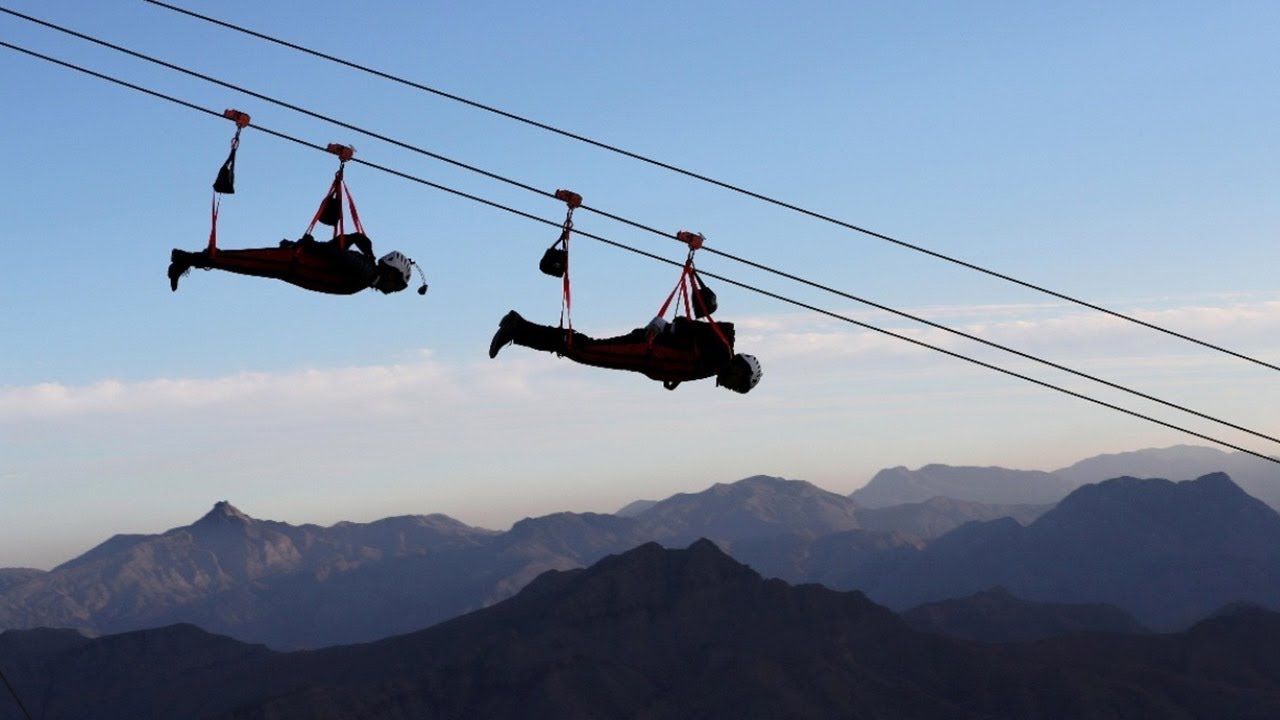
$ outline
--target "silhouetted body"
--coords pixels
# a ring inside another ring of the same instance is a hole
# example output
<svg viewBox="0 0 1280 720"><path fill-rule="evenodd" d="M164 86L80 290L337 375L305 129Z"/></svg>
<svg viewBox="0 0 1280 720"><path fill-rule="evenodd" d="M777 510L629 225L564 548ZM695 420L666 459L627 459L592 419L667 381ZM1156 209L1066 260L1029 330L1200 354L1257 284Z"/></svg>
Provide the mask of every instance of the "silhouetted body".
<svg viewBox="0 0 1280 720"><path fill-rule="evenodd" d="M190 268L215 269L243 275L276 279L310 290L325 293L350 295L372 287L387 294L407 287L407 270L403 273L376 260L368 237L360 233L352 233L327 241L317 241L305 234L298 242L284 240L276 247L189 252L177 249L172 251L169 273L171 288L176 291L179 278ZM349 247L343 248L339 240L344 237Z"/></svg>
<svg viewBox="0 0 1280 720"><path fill-rule="evenodd" d="M637 372L662 383L670 390L681 382L716 377L719 384L741 393L748 392L759 379L758 363L751 356L735 355L733 350L734 328L732 323L717 322L720 332L709 322L680 317L660 328L638 328L624 335L600 339L562 328L531 323L512 310L503 318L490 346L491 359L509 342L541 351L555 353L578 363L604 368ZM749 357L756 374L748 367L744 378L739 364L746 364Z"/></svg>

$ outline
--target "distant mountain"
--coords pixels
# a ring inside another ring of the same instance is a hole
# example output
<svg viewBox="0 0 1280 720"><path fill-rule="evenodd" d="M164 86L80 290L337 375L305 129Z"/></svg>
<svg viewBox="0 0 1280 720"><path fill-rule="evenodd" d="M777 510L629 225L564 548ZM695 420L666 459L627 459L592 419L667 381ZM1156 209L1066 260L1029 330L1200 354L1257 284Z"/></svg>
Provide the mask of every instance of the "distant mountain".
<svg viewBox="0 0 1280 720"><path fill-rule="evenodd" d="M330 528L255 520L222 501L196 523L158 535L117 536L48 573L32 576L0 593L0 627L15 628L45 626L83 629L93 635L191 621L218 632L256 626L272 627L281 613L291 620L285 626L303 621L306 606L285 608L273 601L299 587L308 588L339 578L363 566L391 560L453 553L492 538L493 531L471 528L443 515L390 518L369 524L341 523ZM352 604L358 604L360 591L355 589ZM326 624L326 618L314 618L318 625Z"/></svg>
<svg viewBox="0 0 1280 720"><path fill-rule="evenodd" d="M732 556L768 578L777 578L792 583L819 583L829 588L842 590L875 587L888 574L914 558L925 546L925 542L916 536L867 530L851 530L813 538L795 535L754 538L724 544Z"/></svg>
<svg viewBox="0 0 1280 720"><path fill-rule="evenodd" d="M283 654L179 626L92 639L52 630L0 633L0 663L37 718L275 718L548 718L552 717L741 718L909 717L919 720L1006 717L1222 717L1250 720L1280 716L1280 615L1244 608L1201 623L1185 634L1162 636L1083 635L1031 644L989 645L966 643L911 631L900 618L859 594L764 580L704 541L683 550L665 550L651 543L582 570L546 573L508 601L420 632L361 645ZM19 717L1 703L0 718Z"/></svg>
<svg viewBox="0 0 1280 720"><path fill-rule="evenodd" d="M1176 481L1191 479L1218 472L1226 473L1246 492L1268 504L1274 509L1280 510L1280 465L1240 452L1228 453L1211 447L1182 445L1173 447L1095 456L1052 473L1077 486L1123 476L1151 478L1164 478Z"/></svg>
<svg viewBox="0 0 1280 720"><path fill-rule="evenodd" d="M1170 447L1095 456L1051 472L1016 470L997 467L956 467L938 464L927 465L915 471L900 467L881 470L863 487L849 495L867 509L922 502L938 497L997 505L1040 505L1054 503L1078 487L1119 477L1162 478L1178 481L1192 479L1218 472L1226 473L1249 494L1280 510L1280 465L1242 452L1227 453L1212 447L1181 445Z"/></svg>
<svg viewBox="0 0 1280 720"><path fill-rule="evenodd" d="M420 629L509 598L544 571L582 567L650 541L678 547L704 536L767 576L795 583L819 582L835 589L862 589L899 610L924 602L968 595L999 584L1030 600L1060 602L1113 602L1151 624L1191 621L1210 601L1267 600L1266 591L1218 579L1184 608L1146 606L1180 597L1162 587L1133 585L1132 568L1106 592L1082 591L1104 583L1101 579L1065 580L1051 539L1045 539L1043 567L1026 560L1021 531L1039 526L1052 512L1021 529L1044 508L1031 506L1000 506L941 498L895 507L867 509L854 500L800 481L758 476L659 501L631 516L564 512L523 520L504 533L469 527L443 515L399 517L366 524L343 523L327 528L257 520L223 501L196 523L158 535L119 535L49 572L11 570L0 573L0 628L67 627L98 635L184 622L221 634L282 649L309 648L374 640ZM1128 551L1102 548L1104 534L1085 532L1081 547L1097 547L1094 553L1122 559ZM1265 563L1242 568L1243 576L1265 585ZM1210 568L1212 561L1198 558L1189 568ZM968 522L1004 516L1005 522ZM1256 540L1242 537L1241 549Z"/></svg>
<svg viewBox="0 0 1280 720"><path fill-rule="evenodd" d="M1050 602L1114 604L1132 613L1145 625L1162 630L1181 627L1234 600L1249 601L1280 608L1280 515L1259 500L1248 496L1223 473L1183 482L1121 478L1082 487L1026 528L1009 519L966 525L942 537L887 575L867 593L894 608L968 595L999 584L1022 598Z"/></svg>
<svg viewBox="0 0 1280 720"><path fill-rule="evenodd" d="M957 500L946 497L934 497L923 502L875 508L865 508L859 511L858 516L861 525L864 529L913 535L926 540L938 537L969 522L992 520L1008 516L1026 526L1052 508L1053 504L1033 505L997 505Z"/></svg>
<svg viewBox="0 0 1280 720"><path fill-rule="evenodd" d="M0 570L0 594L2 594L11 588L18 586L38 577L46 573L40 570L27 568L4 568Z"/></svg>
<svg viewBox="0 0 1280 720"><path fill-rule="evenodd" d="M628 504L614 513L621 517L633 517L656 505L658 501L641 499L634 501Z"/></svg>
<svg viewBox="0 0 1280 720"><path fill-rule="evenodd" d="M1149 632L1129 614L1118 607L1098 603L1088 604L1047 603L1027 601L1016 597L1003 588L997 587L968 597L925 604L901 613L903 618L915 630L984 642L1025 642L1081 632L1098 632L1140 634Z"/></svg>
<svg viewBox="0 0 1280 720"><path fill-rule="evenodd" d="M1040 505L1056 503L1077 486L1054 474L1038 471L1013 470L997 467L956 467L931 463L915 471L900 466L879 471L864 487L853 492L850 497L867 508L879 508L910 503L921 503L936 497L943 497L961 501L1001 505Z"/></svg>
<svg viewBox="0 0 1280 720"><path fill-rule="evenodd" d="M704 534L728 545L740 539L795 533L810 538L855 525L856 502L803 482L757 477L656 503L634 518L586 513L560 513L522 520L504 534L473 528L441 515L395 518L368 524L341 523L329 528L257 520L223 501L194 524L158 535L117 536L43 576L31 576L0 593L0 627L21 628L43 626L78 628L94 636L187 621L216 633L287 649L366 641L419 629L510 597L545 570L579 568L654 539L673 545Z"/></svg>
<svg viewBox="0 0 1280 720"><path fill-rule="evenodd" d="M789 534L813 537L860 527L858 517L859 504L844 496L823 490L807 482L764 476L755 476L730 484L718 483L699 493L674 495L635 515L650 538L680 546L702 537L726 540L733 540Z"/></svg>

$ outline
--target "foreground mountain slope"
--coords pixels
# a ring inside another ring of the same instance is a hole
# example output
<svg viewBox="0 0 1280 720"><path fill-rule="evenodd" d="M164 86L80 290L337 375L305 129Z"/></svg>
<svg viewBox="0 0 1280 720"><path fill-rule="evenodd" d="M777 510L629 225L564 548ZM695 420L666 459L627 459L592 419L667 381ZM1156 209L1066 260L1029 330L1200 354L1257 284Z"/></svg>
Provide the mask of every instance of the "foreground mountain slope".
<svg viewBox="0 0 1280 720"><path fill-rule="evenodd" d="M876 600L901 609L923 603L968 595L998 585L1023 598L1045 602L1108 603L1132 612L1141 623L1157 629L1181 628L1228 603L1244 600L1280 608L1280 515L1260 501L1247 495L1224 474L1212 474L1193 481L1118 479L1082 487L1026 528L1009 519L967 525L931 543L925 550L890 573L868 593Z"/></svg>
<svg viewBox="0 0 1280 720"><path fill-rule="evenodd" d="M921 605L901 613L903 619L916 630L983 642L1024 642L1083 632L1097 632L1139 634L1147 632L1130 614L1114 606L1097 603L1084 604L1044 603L1021 600L1003 588L997 587L971 596Z"/></svg>
<svg viewBox="0 0 1280 720"><path fill-rule="evenodd" d="M14 684L38 718L75 718L441 718L645 717L666 718L1049 718L1227 717L1248 720L1276 717L1280 706L1280 615L1247 608L1206 621L1184 634L1163 636L1087 635L1029 644L981 646L918 633L862 595L765 580L703 541L679 551L646 545L583 570L547 573L508 601L427 630L370 644L282 654L179 626L91 640L49 630L0 633L0 661L13 668ZM17 717L0 703L0 718Z"/></svg>

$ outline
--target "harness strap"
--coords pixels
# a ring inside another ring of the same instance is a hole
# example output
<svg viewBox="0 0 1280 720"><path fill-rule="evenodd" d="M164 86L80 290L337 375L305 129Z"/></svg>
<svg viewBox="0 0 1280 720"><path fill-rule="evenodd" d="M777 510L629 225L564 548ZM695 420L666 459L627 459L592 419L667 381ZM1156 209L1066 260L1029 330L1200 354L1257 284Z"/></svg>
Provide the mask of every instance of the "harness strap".
<svg viewBox="0 0 1280 720"><path fill-rule="evenodd" d="M686 316L692 319L694 316L693 307L695 303L707 319L714 332L732 355L733 345L703 303L701 295L696 292L691 292L692 289L703 285L692 260L696 247L690 251L677 283L662 305L658 312L657 317L664 317L673 301L679 295L683 304ZM656 338L651 334L649 338L650 348Z"/></svg>
<svg viewBox="0 0 1280 720"><path fill-rule="evenodd" d="M208 245L208 252L211 256L217 253L216 237L217 233L217 222L220 206L220 194L234 194L234 172L236 155L239 146L241 131L250 124L250 116L246 113L228 108L222 115L236 123L236 131L231 141L229 155L220 168L213 184L213 195L211 211L211 226Z"/></svg>
<svg viewBox="0 0 1280 720"><path fill-rule="evenodd" d="M560 237L552 246L560 245L564 253L564 270L562 278L562 301L560 321L560 327L565 330L565 340L566 348L572 347L573 335L571 312L572 306L572 301L569 258L569 242L573 226L572 218L574 210L582 204L582 197L573 191L562 189L558 189L553 196L567 204L567 210Z"/></svg>
<svg viewBox="0 0 1280 720"><path fill-rule="evenodd" d="M356 232L364 235L364 230L358 214L354 200L348 186L347 187L344 181L343 186L351 216Z"/></svg>
<svg viewBox="0 0 1280 720"><path fill-rule="evenodd" d="M216 238L217 230L217 220L220 208L220 196L215 192L213 196L211 207L211 226L208 244L208 253L211 257L217 254Z"/></svg>
<svg viewBox="0 0 1280 720"><path fill-rule="evenodd" d="M344 181L345 164L354 157L355 147L330 142L325 150L339 157L339 165L329 189L307 228L305 235L310 235L317 222L321 222L326 215L337 214L332 223L324 220L325 224L330 224L334 227L333 238L338 239L341 248L346 250L345 225L342 201L345 193L357 228L361 228L358 218L355 214L355 207Z"/></svg>
<svg viewBox="0 0 1280 720"><path fill-rule="evenodd" d="M572 345L572 330L571 307L572 302L569 260L569 242L572 229L572 217L574 206L569 206L562 228L562 233L558 241L565 253L564 270L562 281L562 302L560 326L566 329L566 345Z"/></svg>

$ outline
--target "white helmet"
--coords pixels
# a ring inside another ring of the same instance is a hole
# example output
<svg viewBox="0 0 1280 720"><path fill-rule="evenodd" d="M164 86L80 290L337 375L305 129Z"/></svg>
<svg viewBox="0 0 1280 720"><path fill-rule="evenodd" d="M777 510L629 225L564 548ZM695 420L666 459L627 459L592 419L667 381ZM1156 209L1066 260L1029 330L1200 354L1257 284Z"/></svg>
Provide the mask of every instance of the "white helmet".
<svg viewBox="0 0 1280 720"><path fill-rule="evenodd" d="M378 260L379 265L385 265L398 271L402 277L402 283L398 289L402 289L408 286L411 279L411 267L413 263L408 257L397 251L393 251L388 253Z"/></svg>
<svg viewBox="0 0 1280 720"><path fill-rule="evenodd" d="M717 379L718 384L736 392L745 394L755 387L762 378L762 368L758 360L754 356L745 354L735 354L731 359L729 365L720 374Z"/></svg>

